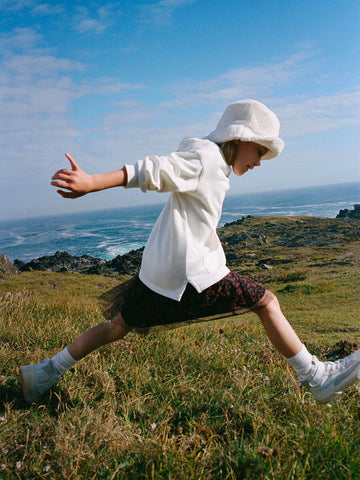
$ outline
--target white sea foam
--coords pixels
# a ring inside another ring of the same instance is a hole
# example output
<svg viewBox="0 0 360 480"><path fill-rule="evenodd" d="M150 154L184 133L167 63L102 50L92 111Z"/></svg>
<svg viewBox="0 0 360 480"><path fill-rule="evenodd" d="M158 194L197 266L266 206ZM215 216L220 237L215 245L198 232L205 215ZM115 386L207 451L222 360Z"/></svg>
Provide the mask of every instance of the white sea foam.
<svg viewBox="0 0 360 480"><path fill-rule="evenodd" d="M71 232L72 231L67 231L65 232L58 232L59 237L66 238L72 238L76 236L76 234Z"/></svg>
<svg viewBox="0 0 360 480"><path fill-rule="evenodd" d="M14 246L19 246L24 244L26 240L26 238L24 236L16 235L12 238L14 238Z"/></svg>
<svg viewBox="0 0 360 480"><path fill-rule="evenodd" d="M117 246L113 245L115 246L110 246L105 249L105 253L104 258L108 259L112 259L119 255L122 255L128 252L129 250L128 246Z"/></svg>
<svg viewBox="0 0 360 480"><path fill-rule="evenodd" d="M97 244L96 245L94 248L99 249L105 249L114 244L114 240L109 239L109 236L108 239L106 239L101 242Z"/></svg>
<svg viewBox="0 0 360 480"><path fill-rule="evenodd" d="M101 237L102 239L103 235L91 233L89 232L82 232L77 235L82 238Z"/></svg>

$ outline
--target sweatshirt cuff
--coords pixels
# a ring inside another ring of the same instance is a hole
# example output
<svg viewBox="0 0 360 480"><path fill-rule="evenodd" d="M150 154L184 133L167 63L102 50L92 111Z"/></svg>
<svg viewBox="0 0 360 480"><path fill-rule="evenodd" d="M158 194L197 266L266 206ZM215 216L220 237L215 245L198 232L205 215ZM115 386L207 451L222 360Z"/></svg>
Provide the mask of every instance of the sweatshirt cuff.
<svg viewBox="0 0 360 480"><path fill-rule="evenodd" d="M139 187L139 181L138 177L139 177L137 165L124 165L126 169L127 175L127 183L125 187L126 188L132 188Z"/></svg>

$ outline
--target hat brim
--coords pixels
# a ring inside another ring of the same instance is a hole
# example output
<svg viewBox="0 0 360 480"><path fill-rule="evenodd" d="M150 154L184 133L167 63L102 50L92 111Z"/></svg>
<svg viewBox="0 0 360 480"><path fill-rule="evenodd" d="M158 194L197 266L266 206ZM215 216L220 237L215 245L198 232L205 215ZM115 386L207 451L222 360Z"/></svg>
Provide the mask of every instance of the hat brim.
<svg viewBox="0 0 360 480"><path fill-rule="evenodd" d="M265 137L257 135L250 129L243 125L233 125L223 128L219 128L210 133L206 138L218 144L238 139L239 140L249 142L253 142L263 146L269 150L266 153L262 158L262 160L271 159L279 155L282 151L284 147L284 143L279 137Z"/></svg>

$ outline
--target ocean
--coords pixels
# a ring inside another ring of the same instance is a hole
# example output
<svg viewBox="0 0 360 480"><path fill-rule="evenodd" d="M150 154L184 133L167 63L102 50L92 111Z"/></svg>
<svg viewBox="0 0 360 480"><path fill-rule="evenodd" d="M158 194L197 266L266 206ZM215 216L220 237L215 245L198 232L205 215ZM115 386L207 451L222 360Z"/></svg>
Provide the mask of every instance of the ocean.
<svg viewBox="0 0 360 480"><path fill-rule="evenodd" d="M109 260L119 255L144 246L154 223L164 204L157 204L79 213L70 213L66 215L47 216L0 222L0 252L11 260L20 259L26 262L45 255L52 255L57 251L65 251L78 257L85 254ZM360 202L360 182L343 184L301 188L296 189L228 196L225 201L222 215L219 226L247 215L258 216L292 216L299 215L323 217L336 217L340 209L353 209L353 205Z"/></svg>

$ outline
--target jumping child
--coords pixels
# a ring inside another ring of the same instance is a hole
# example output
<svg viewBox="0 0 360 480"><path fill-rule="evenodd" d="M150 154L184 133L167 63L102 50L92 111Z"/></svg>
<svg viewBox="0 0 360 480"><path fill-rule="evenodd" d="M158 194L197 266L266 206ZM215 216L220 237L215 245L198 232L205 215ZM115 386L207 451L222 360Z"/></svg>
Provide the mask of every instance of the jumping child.
<svg viewBox="0 0 360 480"><path fill-rule="evenodd" d="M90 328L67 347L54 356L35 365L26 365L20 368L25 401L30 404L35 401L57 381L64 372L89 353L103 345L123 338L132 328L174 323L229 312L253 311L258 315L271 342L298 374L300 385L305 386L318 402L327 403L360 378L360 349L343 359L332 362L321 362L307 350L283 314L276 296L255 280L247 279L228 269L224 252L216 232L221 215L225 194L228 189L231 170L238 176L260 165L261 161L274 158L281 153L284 143L279 137L280 124L275 114L260 102L253 100L241 100L228 105L215 130L205 138L184 138L176 152L165 156L149 156L133 165L125 165L122 169L100 175L89 175L66 153L72 169L61 169L54 174L51 183L62 197L74 199L90 193L113 187L139 188L143 191L172 192L154 227L144 250L140 272L125 293L122 307L113 320Z"/></svg>

